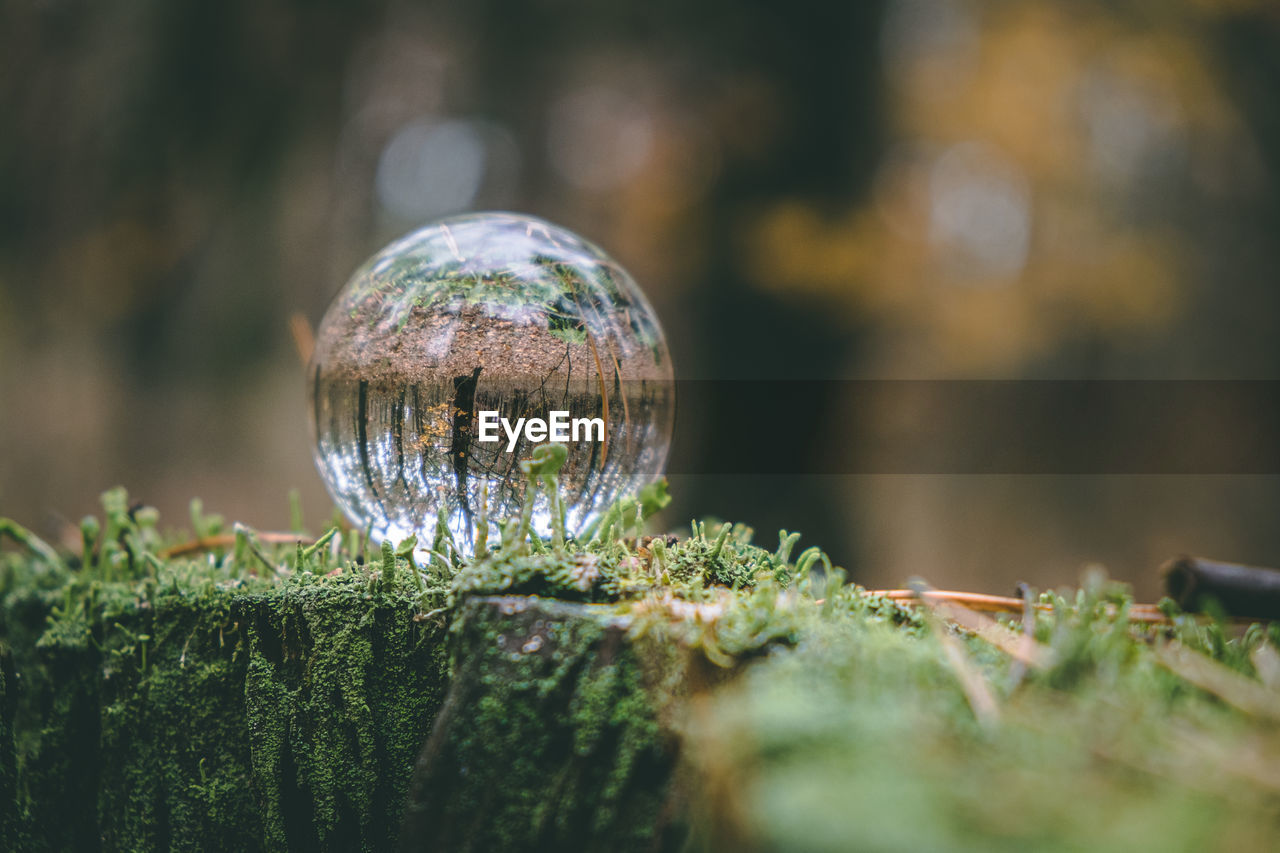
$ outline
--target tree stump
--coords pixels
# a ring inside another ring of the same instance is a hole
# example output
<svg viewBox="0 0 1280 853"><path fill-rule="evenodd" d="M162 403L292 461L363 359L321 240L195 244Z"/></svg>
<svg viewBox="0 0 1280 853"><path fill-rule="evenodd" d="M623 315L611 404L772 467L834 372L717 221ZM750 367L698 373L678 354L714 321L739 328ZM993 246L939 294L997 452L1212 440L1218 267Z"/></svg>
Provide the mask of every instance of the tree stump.
<svg viewBox="0 0 1280 853"><path fill-rule="evenodd" d="M455 670L449 693L418 762L401 839L401 850L479 851L500 850L650 850L674 847L671 783L676 759L676 740L662 719L671 699L612 607L556 601L530 596L474 597L463 605L456 624Z"/></svg>

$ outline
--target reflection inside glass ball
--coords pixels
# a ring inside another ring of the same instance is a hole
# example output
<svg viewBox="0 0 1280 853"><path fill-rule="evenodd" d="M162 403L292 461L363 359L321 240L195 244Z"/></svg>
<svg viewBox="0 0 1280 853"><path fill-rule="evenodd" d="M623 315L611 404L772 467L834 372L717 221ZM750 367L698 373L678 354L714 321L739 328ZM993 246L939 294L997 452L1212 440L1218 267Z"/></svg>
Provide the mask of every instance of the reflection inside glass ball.
<svg viewBox="0 0 1280 853"><path fill-rule="evenodd" d="M630 276L598 248L563 229L532 217L494 213L459 216L428 225L388 246L357 271L322 319L309 372L315 461L330 492L350 521L379 540L398 541L416 533L421 548L436 539L438 517L459 552L473 553L480 517L510 518L519 512L527 483L519 465L540 442L563 439L569 453L559 477L569 534L582 530L617 498L633 494L663 472L674 416L673 373L664 337L654 312ZM533 528L543 536L551 529L546 497L534 503Z"/></svg>

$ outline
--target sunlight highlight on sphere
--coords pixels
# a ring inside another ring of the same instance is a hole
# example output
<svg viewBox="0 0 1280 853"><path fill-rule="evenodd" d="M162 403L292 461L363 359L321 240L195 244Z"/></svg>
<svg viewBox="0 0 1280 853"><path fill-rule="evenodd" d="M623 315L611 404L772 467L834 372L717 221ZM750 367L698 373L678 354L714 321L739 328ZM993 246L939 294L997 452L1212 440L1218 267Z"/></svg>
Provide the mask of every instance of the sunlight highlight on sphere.
<svg viewBox="0 0 1280 853"><path fill-rule="evenodd" d="M458 551L472 553L483 518L507 519L519 513L526 485L518 463L549 438L530 429L512 436L502 427L493 442L481 431L490 415L517 427L520 419L553 422L560 412L575 425L600 420L600 430L575 431L560 478L569 534L579 531L618 498L633 494L663 472L673 424L674 406L673 372L663 332L651 307L630 276L598 248L564 229L531 217L502 213L457 216L428 225L386 247L358 270L322 319L309 371L314 460L334 500L357 528L369 530L377 540L398 541L416 533L421 547L436 538L439 518ZM548 533L551 520L544 496L534 507L534 530Z"/></svg>

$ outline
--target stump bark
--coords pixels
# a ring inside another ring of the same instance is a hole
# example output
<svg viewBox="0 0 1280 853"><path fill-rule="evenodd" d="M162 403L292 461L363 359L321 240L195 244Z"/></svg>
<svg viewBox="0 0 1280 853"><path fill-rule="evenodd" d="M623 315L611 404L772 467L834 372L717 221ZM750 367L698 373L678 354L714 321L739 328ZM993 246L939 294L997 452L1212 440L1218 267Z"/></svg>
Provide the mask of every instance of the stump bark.
<svg viewBox="0 0 1280 853"><path fill-rule="evenodd" d="M670 698L627 633L627 627L608 606L570 603L527 596L476 597L463 604L456 625L455 671L448 696L418 761L401 839L402 851L650 850L674 847L680 837L669 801L676 756L676 741L662 719Z"/></svg>
<svg viewBox="0 0 1280 853"><path fill-rule="evenodd" d="M1040 613L1033 634L995 624L972 636L856 587L816 583L781 555L766 573L761 554L698 535L652 557L659 573L624 556L606 581L589 560L541 551L472 566L454 580L457 601L444 610L387 548L379 570L362 558L333 573L280 572L269 580L208 579L190 562L151 577L109 580L64 566L60 575L0 562L0 850L444 850L889 849L1264 849L1273 842L1280 783L1272 772L1280 745L1266 702L1280 694L1280 626L1257 627L1231 638L1217 625L1184 617L1159 628L1130 620L1124 591L1098 583ZM1033 643L1037 654L1010 660L1014 642ZM976 690L990 697L995 714L977 714Z"/></svg>
<svg viewBox="0 0 1280 853"><path fill-rule="evenodd" d="M7 647L0 670L0 824L6 849L147 850L648 850L672 848L683 836L670 798L678 750L666 714L686 656L657 647L641 652L612 607L527 596L465 597L455 612L424 616L415 598L354 577L289 581L269 590L160 588L140 597L124 587L96 592L68 607L66 595L30 587L7 590L0 636Z"/></svg>
<svg viewBox="0 0 1280 853"><path fill-rule="evenodd" d="M0 819L8 849L145 850L334 850L387 849L394 846L413 761L442 702L447 679L443 623L415 620L416 606L407 596L377 593L356 583L288 584L264 593L233 589L157 590L146 599L102 592L106 604L76 603L71 613L42 590L11 590L4 598L3 640L12 650L13 668L4 668L0 737Z"/></svg>

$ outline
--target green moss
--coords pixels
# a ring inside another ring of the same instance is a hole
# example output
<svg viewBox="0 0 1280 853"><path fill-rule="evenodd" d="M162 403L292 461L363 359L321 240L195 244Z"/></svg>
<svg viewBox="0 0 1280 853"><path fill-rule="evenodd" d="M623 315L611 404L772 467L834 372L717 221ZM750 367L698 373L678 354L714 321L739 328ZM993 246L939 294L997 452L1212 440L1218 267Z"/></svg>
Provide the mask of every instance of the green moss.
<svg viewBox="0 0 1280 853"><path fill-rule="evenodd" d="M25 833L26 827L19 807L18 790L18 770L14 742L14 722L17 686L12 657L8 649L0 643L0 838L11 839L11 846L29 846Z"/></svg>
<svg viewBox="0 0 1280 853"><path fill-rule="evenodd" d="M462 605L455 627L455 675L447 704L424 751L406 819L406 830L438 850L648 850L656 845L675 761L675 739L659 722L664 695L645 682L644 669L614 609L603 605L574 605L528 597L470 598Z"/></svg>
<svg viewBox="0 0 1280 853"><path fill-rule="evenodd" d="M110 495L104 537L77 569L6 557L0 633L13 647L19 691L6 679L3 708L13 724L14 765L17 789L4 802L16 805L30 849L384 849L394 842L409 781L409 769L443 697L446 678L442 623L422 615L443 593L424 592L407 575L385 578L344 555L335 576L315 574L327 556L285 546L263 549L248 532L237 538L243 552L158 560L153 549L161 543Z"/></svg>
<svg viewBox="0 0 1280 853"><path fill-rule="evenodd" d="M444 653L434 636L443 630L433 623L413 621L418 611L410 599L372 596L357 579L336 590L330 585L314 584L286 599L266 595L255 610L257 617L248 627L246 693L251 752L264 805L264 833L270 847L303 840L307 845L349 850L362 845L382 848L394 837L408 782L406 773L443 697Z"/></svg>
<svg viewBox="0 0 1280 853"><path fill-rule="evenodd" d="M927 614L843 583L843 573L814 547L792 556L797 536L782 531L776 551L760 548L742 526L696 524L687 538L639 536L640 521L663 500L659 490L617 505L581 543L532 538L526 513L502 523L497 548L464 566L454 553L416 567L411 542L372 550L357 532L323 537L318 544L274 543L244 527L212 552L167 553L153 514L110 492L103 522L85 523L81 554L62 556L12 523L3 529L25 549L0 558L0 748L0 828L10 849L261 849L640 850L681 848L689 839L710 849L847 849L852 840L871 849L1253 848L1268 844L1280 793L1269 767L1280 755L1275 727L1192 685L1160 655L1169 641L1202 654L1202 663L1260 690L1254 659L1280 640L1276 627L1239 630L1167 609L1173 624L1154 629L1130 621L1128 590L1093 575L1072 595L1048 595L1032 629L1043 654L1037 667L1020 667L988 642L936 623ZM559 455L541 450L524 467L535 487L554 490ZM201 538L219 537L222 522L194 508L192 522ZM975 713L974 682L985 686L996 711Z"/></svg>
<svg viewBox="0 0 1280 853"><path fill-rule="evenodd" d="M1223 637L1222 626L1181 618L1173 628L1149 629L1129 621L1124 588L1093 579L1038 620L1048 662L1016 679L1011 659L975 637L960 637L966 660L996 698L997 719L979 720L935 633L918 621L901 624L894 613L850 586L825 599L826 615L800 607L793 642L784 653L762 656L714 694L685 730L700 801L692 805L709 848L729 849L745 838L757 849L844 850L852 837L868 849L1081 850L1247 848L1270 845L1280 793L1257 769L1280 753L1273 727L1230 708L1159 663L1153 644L1174 639L1252 677L1248 654L1264 641L1257 630Z"/></svg>

